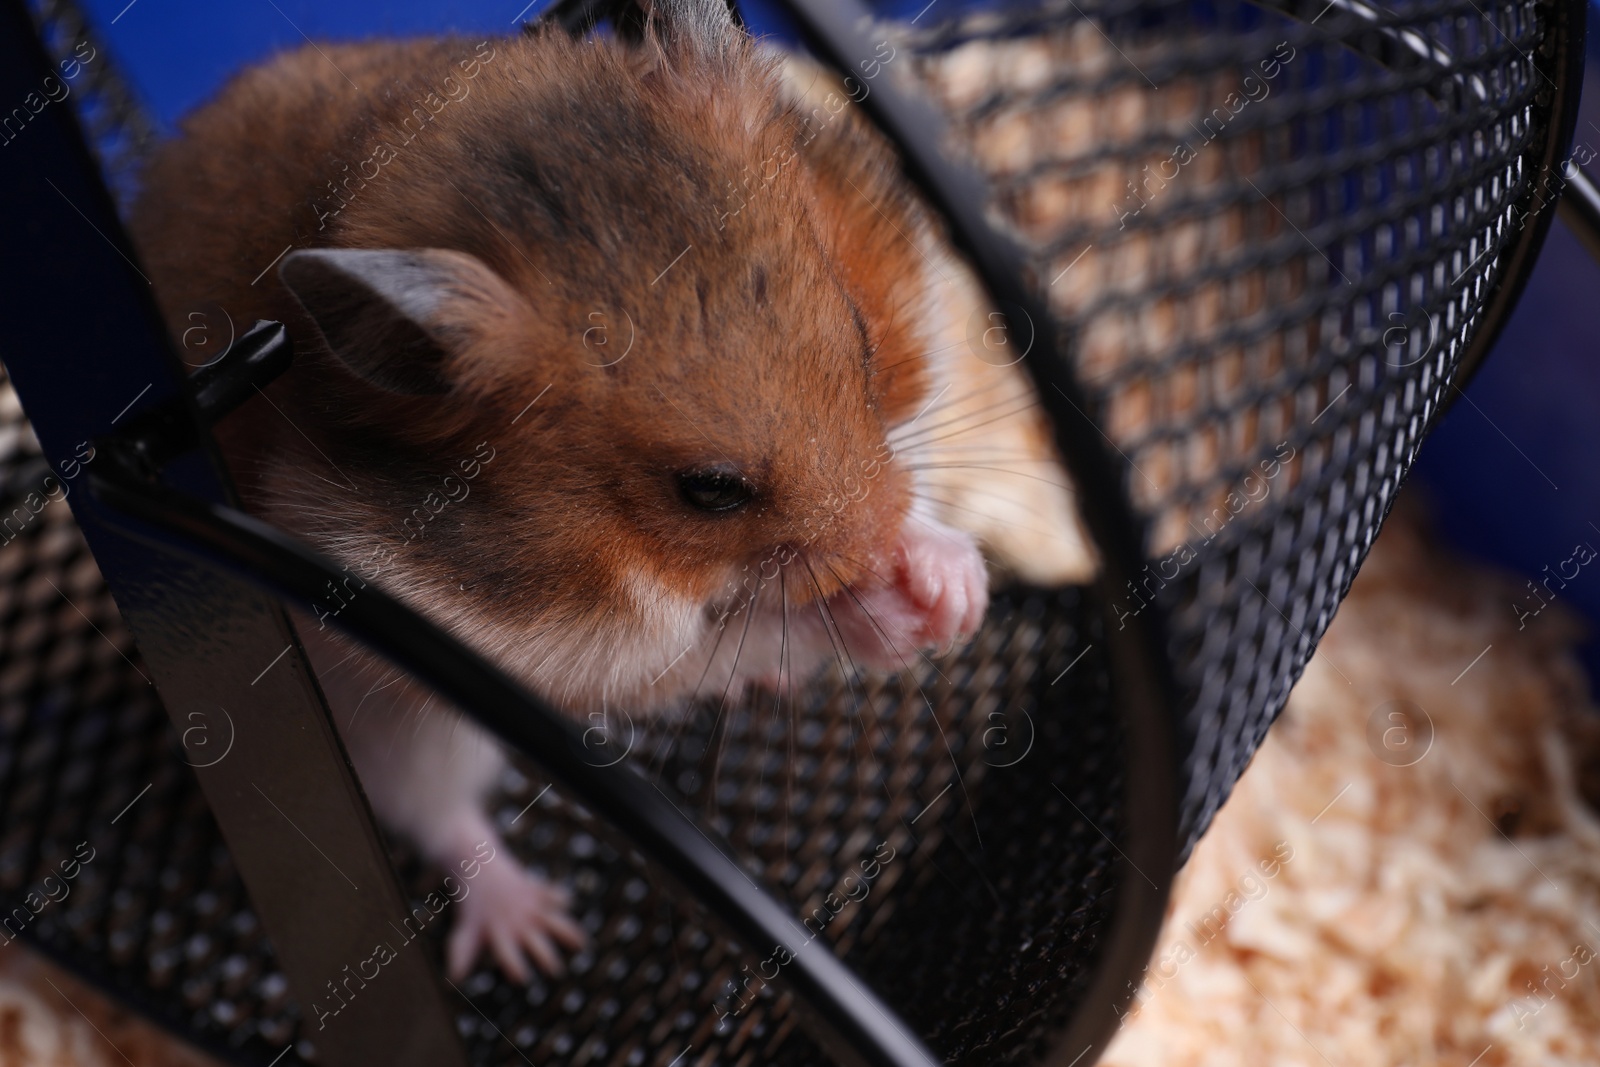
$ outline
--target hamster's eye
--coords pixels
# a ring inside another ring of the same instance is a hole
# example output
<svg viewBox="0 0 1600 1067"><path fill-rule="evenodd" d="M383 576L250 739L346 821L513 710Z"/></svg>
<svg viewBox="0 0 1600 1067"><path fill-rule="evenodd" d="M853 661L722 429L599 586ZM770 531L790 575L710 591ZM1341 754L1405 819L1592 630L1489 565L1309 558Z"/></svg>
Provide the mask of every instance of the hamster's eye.
<svg viewBox="0 0 1600 1067"><path fill-rule="evenodd" d="M734 510L747 504L753 496L753 489L742 477L730 470L713 468L702 470L680 472L677 476L678 487L685 501L697 509L710 512L721 512Z"/></svg>

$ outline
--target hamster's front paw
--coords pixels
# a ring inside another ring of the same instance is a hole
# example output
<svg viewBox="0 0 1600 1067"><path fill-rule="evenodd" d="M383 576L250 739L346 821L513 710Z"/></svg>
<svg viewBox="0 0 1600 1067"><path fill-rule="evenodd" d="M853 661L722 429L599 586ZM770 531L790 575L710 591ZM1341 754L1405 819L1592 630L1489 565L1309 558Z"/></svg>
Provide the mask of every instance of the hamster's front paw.
<svg viewBox="0 0 1600 1067"><path fill-rule="evenodd" d="M527 983L531 978L527 956L545 973L558 977L565 970L558 944L575 951L586 946L587 936L569 913L571 893L512 862L485 865L466 896L461 899L458 914L447 944L447 972L454 982L465 979L482 948L488 947L504 973L516 982Z"/></svg>
<svg viewBox="0 0 1600 1067"><path fill-rule="evenodd" d="M913 664L920 649L950 650L979 630L988 604L987 575L981 552L970 535L924 518L909 519L895 547L889 573L873 584L837 595L829 603L839 631L857 660L890 669L903 669Z"/></svg>

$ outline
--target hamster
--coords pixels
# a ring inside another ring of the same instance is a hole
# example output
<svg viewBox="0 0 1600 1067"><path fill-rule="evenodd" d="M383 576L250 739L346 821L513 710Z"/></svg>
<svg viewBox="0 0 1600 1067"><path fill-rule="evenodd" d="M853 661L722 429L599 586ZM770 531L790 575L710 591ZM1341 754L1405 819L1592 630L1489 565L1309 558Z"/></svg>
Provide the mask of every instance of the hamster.
<svg viewBox="0 0 1600 1067"><path fill-rule="evenodd" d="M331 555L350 577L298 625L348 751L378 816L447 868L502 844L484 806L504 759L489 736L337 632L337 605L376 581L572 715L672 710L696 697L798 685L828 662L846 671L903 668L976 632L988 600L989 567L1058 580L1093 569L1065 482L1020 372L971 352L972 323L989 324L979 290L899 175L890 148L820 71L751 43L716 0L657 2L640 43L539 33L481 42L456 38L307 46L245 71L185 121L149 164L131 227L175 336L205 309L288 324L297 365L217 431L246 507ZM504 861L488 864L456 917L446 952L449 973L464 976L484 948L520 981L585 943L562 888Z"/></svg>

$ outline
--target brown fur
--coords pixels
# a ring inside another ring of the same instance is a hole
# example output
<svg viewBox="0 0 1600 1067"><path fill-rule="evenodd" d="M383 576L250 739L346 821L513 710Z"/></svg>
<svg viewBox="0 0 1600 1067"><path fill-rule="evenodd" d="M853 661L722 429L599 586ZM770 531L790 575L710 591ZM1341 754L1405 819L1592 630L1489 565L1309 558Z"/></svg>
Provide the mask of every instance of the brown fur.
<svg viewBox="0 0 1600 1067"><path fill-rule="evenodd" d="M300 353L297 368L268 392L281 411L257 404L223 433L248 505L264 513L291 499L304 508L292 522L348 563L365 556L348 538L354 524L375 542L389 536L453 463L487 438L497 457L446 517L450 536L425 536L406 548L401 592L463 588L475 611L511 627L537 616L594 626L626 599L624 574L639 574L670 594L708 602L730 592L741 569L804 540L846 471L868 465L923 391L905 292L918 293L911 204L894 180L887 150L849 113L805 121L781 94L770 64L746 43L717 58L672 43L638 48L545 35L475 44L461 39L306 48L244 73L188 121L152 164L134 228L175 334L193 309L216 301L241 325L257 317L287 321ZM250 281L288 247L451 248L476 255L509 285L513 299L484 298L470 351L444 397L399 397L359 382L320 350L316 332L272 271ZM788 595L798 604L879 567L910 492L903 475L887 467L864 501L843 511L807 549L819 586L798 583ZM761 487L757 506L727 517L694 516L675 495L674 471L727 459ZM637 333L632 353L606 368L582 344L599 311L619 351L625 310ZM548 385L549 393L513 427L512 419ZM371 175L383 144L395 153Z"/></svg>
<svg viewBox="0 0 1600 1067"><path fill-rule="evenodd" d="M890 432L912 428L932 384L927 222L897 179L891 152L839 96L798 87L733 26L715 0L668 0L639 45L539 36L308 47L241 74L153 160L133 228L174 334L183 334L196 311L220 304L240 330L258 317L286 322L298 353L295 367L219 433L247 507L318 545L353 573L301 634L375 809L445 866L500 838L481 807L501 760L490 740L324 628L323 614L371 579L409 601L570 712L645 711L750 684L791 685L846 647L854 665L896 666L976 629L986 600L984 564L973 539L935 516L915 465L895 458ZM559 889L505 863L467 897L449 944L450 970L460 976L485 944L512 976L525 977L524 949L546 970L560 967L555 943L582 944ZM681 474L730 466L755 490L746 507L707 513L685 499Z"/></svg>
<svg viewBox="0 0 1600 1067"><path fill-rule="evenodd" d="M299 352L295 368L223 427L222 440L248 508L312 541L354 573L333 601L378 580L571 712L645 711L754 683L784 688L829 659L894 668L977 629L988 593L974 533L944 515L985 517L991 531L1025 508L1014 494L961 487L955 436L977 429L980 458L1052 465L1037 424L1002 432L995 411L1017 415L1033 403L1020 374L959 356L960 338L982 299L898 178L891 151L819 71L764 55L732 26L718 0L661 0L640 45L542 35L473 44L462 39L309 47L244 73L189 120L151 165L134 229L175 335L216 303L242 328L257 317L285 321ZM468 722L428 711L433 700L316 624L300 629L373 807L446 867L498 837L480 801L500 766L498 750ZM448 949L456 975L488 944L509 974L525 977L524 949L546 970L560 967L554 942L581 944L559 890L507 863L494 868L465 901ZM683 498L681 473L730 466L755 488L747 507L708 514ZM996 555L1048 566L1038 535Z"/></svg>

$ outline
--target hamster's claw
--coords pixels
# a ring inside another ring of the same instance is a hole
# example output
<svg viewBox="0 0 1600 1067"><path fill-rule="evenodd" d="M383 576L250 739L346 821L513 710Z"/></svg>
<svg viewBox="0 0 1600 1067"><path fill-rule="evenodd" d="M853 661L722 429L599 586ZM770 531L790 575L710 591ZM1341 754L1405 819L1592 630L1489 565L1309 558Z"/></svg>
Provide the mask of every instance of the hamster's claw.
<svg viewBox="0 0 1600 1067"><path fill-rule="evenodd" d="M515 865L485 866L468 895L460 899L460 911L447 943L447 972L452 981L465 980L482 948L488 947L505 975L524 985L532 979L528 958L541 970L555 978L564 974L564 965L558 944L576 952L588 944L587 934L570 915L571 892Z"/></svg>

